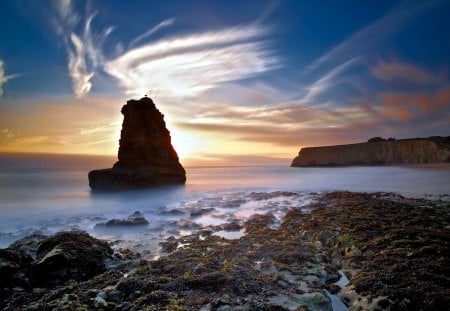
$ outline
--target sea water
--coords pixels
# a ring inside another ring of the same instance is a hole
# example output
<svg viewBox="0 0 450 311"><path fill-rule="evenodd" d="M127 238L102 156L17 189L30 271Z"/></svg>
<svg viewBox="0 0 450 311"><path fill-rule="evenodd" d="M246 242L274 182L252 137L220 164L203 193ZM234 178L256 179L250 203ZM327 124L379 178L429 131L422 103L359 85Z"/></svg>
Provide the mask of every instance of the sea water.
<svg viewBox="0 0 450 311"><path fill-rule="evenodd" d="M113 165L100 158L29 155L17 157L2 155L0 159L0 247L5 247L15 240L30 234L37 233L49 235L61 230L76 228L86 231L96 237L109 240L114 247L127 247L151 257L159 254L159 243L170 236L178 237L191 234L206 228L232 222L241 224L255 214L272 213L279 223L288 209L295 207L307 207L320 193L336 190L367 192L394 192L411 197L430 196L448 200L450 192L450 166L433 167L399 166L320 168L292 168L288 165L277 167L225 167L187 168L187 185L163 187L148 190L113 193L93 193L89 190L87 175L89 170ZM148 226L141 227L103 228L95 225L114 219L124 219L138 210L149 222ZM232 232L218 230L215 234L230 238L239 238L243 230Z"/></svg>

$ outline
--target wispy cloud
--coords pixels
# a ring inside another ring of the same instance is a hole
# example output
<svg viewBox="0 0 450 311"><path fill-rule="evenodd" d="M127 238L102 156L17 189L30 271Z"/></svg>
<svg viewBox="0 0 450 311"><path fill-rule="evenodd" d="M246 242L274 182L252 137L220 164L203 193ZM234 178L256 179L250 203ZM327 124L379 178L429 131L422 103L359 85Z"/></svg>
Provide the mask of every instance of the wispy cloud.
<svg viewBox="0 0 450 311"><path fill-rule="evenodd" d="M72 80L73 84L73 90L76 97L81 97L87 94L91 89L92 85L90 81L94 75L94 71L87 68L86 55L87 55L83 41L73 32L70 36L70 41L73 49L69 48L68 51L69 60L68 64L69 74Z"/></svg>
<svg viewBox="0 0 450 311"><path fill-rule="evenodd" d="M342 142L350 136L364 138L364 135L395 135L401 128L407 136L420 135L418 124L424 124L419 128L429 133L437 133L441 130L437 124L449 117L449 109L445 106L450 104L448 96L448 78L431 72L414 65L403 62L379 62L365 67L369 58L374 57L371 53L376 47L384 43L391 37L396 35L417 18L442 4L442 0L433 0L415 3L404 2L396 6L385 15L350 35L313 61L303 72L303 79L311 82L303 86L304 92L298 99L301 104L321 108L315 115L314 119L319 120L312 123L303 123L306 129L320 133L328 133ZM414 93L404 93L404 82L415 84L416 89ZM302 129L293 130L300 134L311 135ZM373 77L386 82L375 81ZM317 137L318 141L325 139Z"/></svg>
<svg viewBox="0 0 450 311"><path fill-rule="evenodd" d="M85 19L80 18L74 9L70 0L61 0L56 2L57 8L59 15L56 21L58 24L56 30L63 37L68 55L68 66L69 74L72 80L74 96L78 97L82 97L89 93L92 87L92 79L95 75L100 64L104 62L101 47L107 37L112 31L112 27L107 28L103 31L96 35L92 32L92 24L95 14L91 14ZM80 22L84 22L81 32L77 33L76 28Z"/></svg>
<svg viewBox="0 0 450 311"><path fill-rule="evenodd" d="M361 142L373 136L380 135L397 138L435 134L442 135L443 124L447 124L450 116L450 90L448 84L433 91L418 91L414 93L407 93L387 91L381 92L374 98L364 96L352 98L344 105L328 105L320 101L319 94L313 92L300 99L274 104L260 105L260 98L265 94L251 94L259 105L240 105L224 101L215 101L207 94L186 102L187 109L182 111L183 116L178 116L173 125L181 131L203 134L213 139L222 141L224 145L228 144L238 146L241 151L249 145L257 143L259 150L275 150L282 151L307 146ZM311 84L321 90L329 90L339 79L338 77L352 62L326 74L319 80ZM185 109L179 106L175 109Z"/></svg>
<svg viewBox="0 0 450 311"><path fill-rule="evenodd" d="M112 122L114 123L106 124L99 124L89 127L80 128L79 131L80 135L89 135L87 136L102 134L111 134L115 132L120 125L120 122Z"/></svg>
<svg viewBox="0 0 450 311"><path fill-rule="evenodd" d="M319 95L330 91L330 88L337 84L346 81L340 77L343 72L357 62L359 58L354 58L348 60L343 63L338 65L325 73L317 80L305 88L307 93L300 99L304 102L313 102Z"/></svg>
<svg viewBox="0 0 450 311"><path fill-rule="evenodd" d="M4 95L3 94L3 85L13 78L17 77L19 75L15 74L11 75L6 75L4 67L4 63L5 64L3 60L0 60L0 96Z"/></svg>
<svg viewBox="0 0 450 311"><path fill-rule="evenodd" d="M73 1L61 0L57 2L57 31L63 38L67 49L69 74L73 83L73 91L76 97L82 97L89 93L93 86L93 80L100 69L117 79L118 83L128 94L141 96L151 91L161 97L183 97L196 96L224 82L247 78L275 67L278 61L269 51L265 39L268 33L267 29L255 24L181 35L150 42L146 41L151 35L175 22L173 18L164 20L132 40L125 51L123 42L115 43L122 48L116 50L116 57L106 59L103 47L106 39L113 29L109 27L95 35L92 25L96 13L88 14L86 19L76 12Z"/></svg>
<svg viewBox="0 0 450 311"><path fill-rule="evenodd" d="M2 128L4 129L0 129L0 136L7 139L12 139L21 135L21 133L19 132L14 131L13 129L7 128Z"/></svg>
<svg viewBox="0 0 450 311"><path fill-rule="evenodd" d="M391 81L400 80L412 82L418 84L430 84L434 83L439 82L439 76L433 74L429 72L411 64L404 63L396 61L392 62L388 62L380 61L372 70L373 75L382 80L387 81Z"/></svg>
<svg viewBox="0 0 450 311"><path fill-rule="evenodd" d="M363 136L372 125L370 113L361 107L316 107L300 101L288 102L276 105L253 107L245 107L233 106L224 102L220 103L212 103L206 99L202 107L196 107L195 113L181 121L175 123L176 127L186 131L208 133L212 137L221 137L221 139L247 143L256 142L263 144L270 144L274 146L289 147L297 149L301 144L316 145L330 142L332 137L337 138L331 133L336 132L344 141L351 142L345 135L350 136L355 140L359 136ZM352 129L357 127L362 130L351 133ZM360 123L365 123L368 127L363 127Z"/></svg>
<svg viewBox="0 0 450 311"><path fill-rule="evenodd" d="M175 22L175 18L172 18L164 20L144 33L140 35L131 41L129 45L130 47L134 46L139 42L140 42L144 39L155 33L159 30L165 27L167 27L171 25Z"/></svg>
<svg viewBox="0 0 450 311"><path fill-rule="evenodd" d="M262 39L266 32L262 27L254 26L243 26L176 37L146 44L138 48L132 49L117 58L106 63L105 70L117 79L122 87L129 93L143 95L150 90L158 94L173 97L181 97L196 96L216 86L222 82L246 78L271 69L277 64L277 60L271 55Z"/></svg>
<svg viewBox="0 0 450 311"><path fill-rule="evenodd" d="M310 72L322 66L335 66L336 63L341 63L358 56L371 51L376 44L390 36L394 35L405 26L408 22L421 15L444 1L433 0L429 1L424 1L411 4L411 2L405 2L393 9L385 15L368 25L357 31L336 45L317 59L305 71Z"/></svg>

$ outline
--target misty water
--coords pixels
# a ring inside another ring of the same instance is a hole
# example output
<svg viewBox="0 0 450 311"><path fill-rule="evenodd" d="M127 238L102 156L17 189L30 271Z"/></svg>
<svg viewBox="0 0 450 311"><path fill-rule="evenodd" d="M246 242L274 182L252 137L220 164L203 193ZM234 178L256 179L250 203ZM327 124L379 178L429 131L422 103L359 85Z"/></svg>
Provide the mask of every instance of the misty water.
<svg viewBox="0 0 450 311"><path fill-rule="evenodd" d="M438 168L405 166L321 168L290 168L288 164L284 167L227 167L187 168L187 182L185 186L164 187L142 191L100 194L91 193L88 185L87 174L90 169L112 166L110 163L98 166L98 161L64 161L57 158L47 158L25 157L17 159L13 157L0 157L0 247L5 247L15 240L32 233L51 234L61 230L77 228L87 231L93 236L109 240L114 247L127 247L140 252L150 259L160 254L160 242L171 236L178 237L191 234L207 228L226 238L239 238L244 230L230 231L220 230L220 225L233 222L241 224L254 214L273 213L279 222L288 209L302 206L306 211L310 203L321 193L334 190L341 190L369 192L395 192L410 197L438 197L449 201L450 187L450 171L448 166ZM138 210L149 222L149 226L113 228L102 228L94 225L113 219L124 219Z"/></svg>

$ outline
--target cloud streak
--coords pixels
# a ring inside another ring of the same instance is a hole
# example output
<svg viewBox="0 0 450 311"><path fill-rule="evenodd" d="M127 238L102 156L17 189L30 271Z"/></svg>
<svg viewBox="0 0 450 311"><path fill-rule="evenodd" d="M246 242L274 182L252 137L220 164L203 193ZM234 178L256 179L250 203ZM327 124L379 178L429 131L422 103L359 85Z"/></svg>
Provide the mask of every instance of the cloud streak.
<svg viewBox="0 0 450 311"><path fill-rule="evenodd" d="M134 46L139 42L151 35L155 33L159 30L165 27L167 27L171 25L175 22L175 18L172 18L164 20L155 26L151 28L146 32L145 33L140 35L131 41L129 45L130 47Z"/></svg>
<svg viewBox="0 0 450 311"><path fill-rule="evenodd" d="M232 140L237 142L269 144L273 146L296 148L303 144L312 145L328 143L340 136L341 141L352 142L349 138L356 139L361 136L366 137L367 131L373 127L372 116L367 110L360 106L350 107L312 107L300 101L293 101L271 106L255 107L237 107L224 103L212 103L204 100L207 104L197 108L191 119L187 118L182 121L176 122L174 125L182 130L206 133L215 138L223 136L225 140ZM356 128L360 129L357 131L351 131Z"/></svg>
<svg viewBox="0 0 450 311"><path fill-rule="evenodd" d="M61 0L56 2L57 7L57 11L59 15L57 19L57 32L63 37L68 56L68 67L69 75L72 81L73 91L74 95L79 98L88 94L92 87L92 80L96 73L100 65L105 61L102 53L101 47L104 42L113 29L112 27L107 28L99 34L95 35L92 30L92 24L95 14L90 14L84 22L81 32L77 33L75 29L82 20L75 11L70 0Z"/></svg>
<svg viewBox="0 0 450 311"><path fill-rule="evenodd" d="M9 81L10 80L18 76L17 74L10 75L6 75L4 67L4 61L0 59L0 96L4 95L3 94L3 85Z"/></svg>
<svg viewBox="0 0 450 311"><path fill-rule="evenodd" d="M339 77L342 73L356 63L358 59L354 58L350 59L343 63L338 65L324 74L317 80L311 84L306 88L306 95L302 97L302 102L308 102L312 103L320 95L324 93L329 92L330 88L337 84L345 81L345 79Z"/></svg>
<svg viewBox="0 0 450 311"><path fill-rule="evenodd" d="M159 95L182 98L183 97L197 96L223 82L246 78L271 69L277 65L277 59L271 56L264 43L260 38L265 35L265 29L257 26L243 26L202 33L196 33L153 42L131 50L105 64L105 70L119 81L120 85L130 94L142 95L151 90Z"/></svg>

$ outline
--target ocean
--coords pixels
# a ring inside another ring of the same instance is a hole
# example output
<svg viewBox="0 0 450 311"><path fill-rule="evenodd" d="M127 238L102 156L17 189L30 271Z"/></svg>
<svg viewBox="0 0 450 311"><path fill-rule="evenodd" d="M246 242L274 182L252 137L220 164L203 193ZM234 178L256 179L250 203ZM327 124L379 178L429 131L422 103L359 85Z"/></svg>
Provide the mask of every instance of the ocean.
<svg viewBox="0 0 450 311"><path fill-rule="evenodd" d="M280 223L287 209L300 207L308 211L308 206L319 194L327 191L394 192L410 197L429 197L450 200L450 170L448 165L438 166L395 166L316 168L292 168L288 166L258 167L197 167L187 168L187 183L183 186L162 187L148 190L101 194L91 193L88 185L87 172L92 169L111 167L114 160L110 158L79 156L13 155L0 155L0 249L20 238L35 233L50 235L61 230L76 228L86 231L96 237L109 240L114 248L125 247L142 253L146 258L157 258L161 252L160 243L171 236L178 237L209 228L215 234L228 238L239 238L244 230L234 231L219 230L221 225L232 222L241 224L255 214L272 213ZM149 222L149 226L108 228L97 225L112 219L125 219L138 210Z"/></svg>

